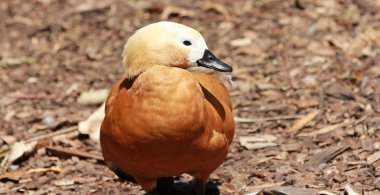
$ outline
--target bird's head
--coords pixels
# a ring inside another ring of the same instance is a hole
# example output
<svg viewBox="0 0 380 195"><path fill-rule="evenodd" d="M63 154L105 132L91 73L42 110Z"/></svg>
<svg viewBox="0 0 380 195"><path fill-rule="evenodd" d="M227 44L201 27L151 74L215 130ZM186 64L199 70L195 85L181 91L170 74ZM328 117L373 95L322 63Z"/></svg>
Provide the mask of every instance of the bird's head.
<svg viewBox="0 0 380 195"><path fill-rule="evenodd" d="M164 21L148 25L136 31L129 39L124 47L123 56L123 66L128 77L133 77L155 65L159 65L183 68L185 69L200 66L223 72L232 72L232 67L219 60L209 51L205 41L200 33L194 29L177 23Z"/></svg>

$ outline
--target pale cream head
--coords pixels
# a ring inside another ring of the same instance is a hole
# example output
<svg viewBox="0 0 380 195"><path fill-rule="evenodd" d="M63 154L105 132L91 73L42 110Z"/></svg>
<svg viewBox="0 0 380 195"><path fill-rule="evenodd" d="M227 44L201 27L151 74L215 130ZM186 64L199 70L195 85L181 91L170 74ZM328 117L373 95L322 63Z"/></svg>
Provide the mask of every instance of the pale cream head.
<svg viewBox="0 0 380 195"><path fill-rule="evenodd" d="M194 29L177 23L164 21L148 25L136 31L129 39L124 47L123 56L123 65L125 69L125 72L130 78L139 74L149 68L155 65L159 65L186 68L197 66L197 61L203 57L206 50L208 49L205 41L200 33Z"/></svg>

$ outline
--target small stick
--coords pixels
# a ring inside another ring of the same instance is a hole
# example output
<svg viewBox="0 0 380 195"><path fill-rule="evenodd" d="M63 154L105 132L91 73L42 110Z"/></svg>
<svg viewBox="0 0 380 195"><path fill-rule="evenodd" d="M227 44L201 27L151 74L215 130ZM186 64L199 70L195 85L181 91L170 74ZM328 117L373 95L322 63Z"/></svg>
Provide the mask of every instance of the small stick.
<svg viewBox="0 0 380 195"><path fill-rule="evenodd" d="M366 118L366 116L363 116L363 117L357 120L353 121L345 121L341 123L328 126L327 126L316 131L304 133L299 134L298 136L308 137L311 136L316 136L327 133L331 132L339 128L341 128L347 126L351 124L353 124L357 125L364 121Z"/></svg>
<svg viewBox="0 0 380 195"><path fill-rule="evenodd" d="M73 126L71 127L65 128L61 130L56 131L43 135L39 136L26 140L27 144L29 142L37 141L45 139L54 137L59 136L63 134L66 134L71 132L78 131L78 127L77 126Z"/></svg>
<svg viewBox="0 0 380 195"><path fill-rule="evenodd" d="M12 96L13 98L20 99L40 99L53 100L58 98L59 97L54 95L40 94L19 94L21 95L16 95Z"/></svg>
<svg viewBox="0 0 380 195"><path fill-rule="evenodd" d="M300 130L310 122L316 117L317 117L320 112L318 111L320 110L313 110L302 118L296 121L286 132L287 133L293 134L298 132Z"/></svg>
<svg viewBox="0 0 380 195"><path fill-rule="evenodd" d="M74 156L84 159L94 159L98 161L99 162L104 163L104 161L103 157L99 155L93 154L87 152L81 151L74 149L67 149L65 148L48 146L47 148L46 146L46 151L48 154L64 158L66 158Z"/></svg>

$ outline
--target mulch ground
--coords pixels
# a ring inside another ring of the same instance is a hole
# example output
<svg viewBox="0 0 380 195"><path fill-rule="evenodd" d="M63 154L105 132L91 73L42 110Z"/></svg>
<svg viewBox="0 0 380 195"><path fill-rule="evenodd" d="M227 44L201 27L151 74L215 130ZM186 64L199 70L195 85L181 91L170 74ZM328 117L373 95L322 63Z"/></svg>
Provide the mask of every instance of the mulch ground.
<svg viewBox="0 0 380 195"><path fill-rule="evenodd" d="M124 43L137 28L161 20L170 20L194 27L202 33L213 53L234 67L234 82L230 87L236 119L236 137L230 148L230 152L224 164L211 175L207 194L344 194L380 194L380 2L367 0L313 0L201 1L129 1L107 0L67 1L39 0L31 1L13 0L0 2L0 101L0 194L143 194L141 188L132 182L119 180L102 162L99 144L87 135L78 134L77 123L84 120L100 105L89 105L77 100L82 93L93 90L110 89L122 73L120 56ZM191 194L191 188L188 184L189 176L184 175L176 178L177 186L185 194Z"/></svg>

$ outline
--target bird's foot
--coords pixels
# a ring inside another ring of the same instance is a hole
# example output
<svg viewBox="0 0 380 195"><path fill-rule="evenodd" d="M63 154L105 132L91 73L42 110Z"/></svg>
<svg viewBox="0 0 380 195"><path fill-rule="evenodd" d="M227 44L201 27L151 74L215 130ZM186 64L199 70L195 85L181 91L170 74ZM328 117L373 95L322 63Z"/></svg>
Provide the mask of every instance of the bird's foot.
<svg viewBox="0 0 380 195"><path fill-rule="evenodd" d="M198 179L194 179L194 184L196 195L205 195L205 192L206 182Z"/></svg>
<svg viewBox="0 0 380 195"><path fill-rule="evenodd" d="M146 193L146 195L160 195L160 194L157 189L158 188L155 188L151 190Z"/></svg>

